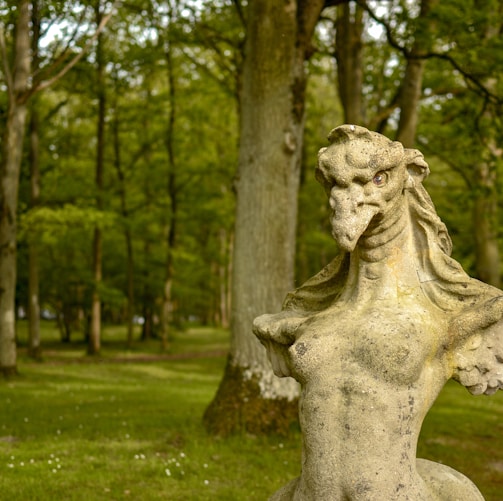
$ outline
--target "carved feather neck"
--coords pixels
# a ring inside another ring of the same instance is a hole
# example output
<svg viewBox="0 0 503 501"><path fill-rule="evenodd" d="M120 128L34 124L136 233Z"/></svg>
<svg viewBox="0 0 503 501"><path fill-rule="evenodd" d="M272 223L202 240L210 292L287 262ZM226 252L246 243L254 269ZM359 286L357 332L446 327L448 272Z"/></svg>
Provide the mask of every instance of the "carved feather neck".
<svg viewBox="0 0 503 501"><path fill-rule="evenodd" d="M377 300L391 300L405 294L421 295L416 269L411 234L411 228L407 209L393 213L390 217L373 222L360 239L356 248L351 254L348 278L340 300L365 304Z"/></svg>
<svg viewBox="0 0 503 501"><path fill-rule="evenodd" d="M360 259L371 263L386 260L396 252L392 249L402 248L406 245L409 233L409 220L407 211L403 208L393 212L385 218L377 218L371 222L369 226L360 239L355 250L358 254Z"/></svg>

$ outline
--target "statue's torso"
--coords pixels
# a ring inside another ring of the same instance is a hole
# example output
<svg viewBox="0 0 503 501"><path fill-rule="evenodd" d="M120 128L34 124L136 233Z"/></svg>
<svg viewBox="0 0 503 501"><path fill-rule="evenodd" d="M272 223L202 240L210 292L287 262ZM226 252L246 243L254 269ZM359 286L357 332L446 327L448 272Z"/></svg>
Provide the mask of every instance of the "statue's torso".
<svg viewBox="0 0 503 501"><path fill-rule="evenodd" d="M424 485L415 471L416 444L423 419L449 375L439 379L439 373L446 372L447 363L442 355L443 344L447 342L447 319L425 299L414 296L403 296L398 300L394 299L357 307L353 305L340 303L312 316L303 323L296 332L296 340L288 350L288 362L292 375L302 383L300 418L304 436L304 460L303 475L299 488L315 494L314 499L338 499L335 493L355 499L371 499L391 485L398 489L413 489L395 498L422 500ZM325 498L324 491L331 493ZM356 470L354 464L361 465Z"/></svg>
<svg viewBox="0 0 503 501"><path fill-rule="evenodd" d="M351 377L364 372L377 382L395 383L399 386L415 383L423 370L425 360L433 358L447 341L447 316L435 308L425 300L419 303L412 296L399 303L392 301L361 306L339 303L310 317L300 325L296 333L296 339L289 350L290 365L294 376L301 382L309 383L313 378L318 379L320 372L329 377L338 377L349 372ZM327 371L328 367L334 368Z"/></svg>

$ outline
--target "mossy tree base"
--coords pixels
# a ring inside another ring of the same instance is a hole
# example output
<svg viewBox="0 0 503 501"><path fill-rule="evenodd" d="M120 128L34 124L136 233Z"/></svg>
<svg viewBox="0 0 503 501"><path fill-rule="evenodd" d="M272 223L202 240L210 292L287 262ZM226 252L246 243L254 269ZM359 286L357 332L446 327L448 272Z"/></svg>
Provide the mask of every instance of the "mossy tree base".
<svg viewBox="0 0 503 501"><path fill-rule="evenodd" d="M245 377L246 369L233 364L229 357L224 375L216 395L206 410L203 419L204 425L209 433L220 436L228 436L232 434L245 432L257 435L261 435L275 433L283 435L287 434L291 426L298 423L298 399L290 400L285 398L273 399L263 397L256 377L249 378Z"/></svg>
<svg viewBox="0 0 503 501"><path fill-rule="evenodd" d="M0 376L4 376L5 378L9 378L18 375L17 367L15 366L0 366Z"/></svg>

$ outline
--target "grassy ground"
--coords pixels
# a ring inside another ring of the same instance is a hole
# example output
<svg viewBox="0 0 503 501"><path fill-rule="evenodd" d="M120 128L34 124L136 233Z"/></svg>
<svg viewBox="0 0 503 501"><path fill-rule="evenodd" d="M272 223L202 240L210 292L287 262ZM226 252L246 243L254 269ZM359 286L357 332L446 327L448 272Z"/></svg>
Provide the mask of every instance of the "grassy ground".
<svg viewBox="0 0 503 501"><path fill-rule="evenodd" d="M0 381L0 501L109 500L179 500L216 501L265 500L276 489L298 474L300 466L300 436L296 431L289 437L259 437L243 436L220 441L208 436L201 427L201 415L214 394L224 368L228 337L226 331L213 329L195 329L177 334L170 348L173 357L147 360L154 355L160 355L158 342L137 345L127 350L120 340L125 337L124 329L106 329L102 358L88 360L85 356L85 345L79 343L63 346L57 343L52 325L44 324L45 359L43 363L30 362L21 352L19 363L20 377L7 381ZM488 398L471 396L455 383L448 385L426 419L419 448L419 455L445 463L465 473L476 482L488 501L502 501L503 495L503 394ZM21 346L25 337L24 325L20 325Z"/></svg>

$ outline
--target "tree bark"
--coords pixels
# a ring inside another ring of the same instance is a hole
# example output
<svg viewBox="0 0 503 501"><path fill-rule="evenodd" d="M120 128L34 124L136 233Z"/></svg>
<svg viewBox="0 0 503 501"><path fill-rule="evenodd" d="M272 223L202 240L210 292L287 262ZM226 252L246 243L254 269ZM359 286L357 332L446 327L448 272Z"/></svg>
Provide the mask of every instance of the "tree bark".
<svg viewBox="0 0 503 501"><path fill-rule="evenodd" d="M293 287L298 192L304 124L304 96L307 78L304 66L315 24L323 7L323 1L257 0L248 5L247 36L240 103L241 117L239 163L236 186L237 194L232 290L231 346L228 364L217 394L205 413L204 422L212 433L223 435L244 430L254 433L286 432L290 424L297 419L297 383L292 379L279 379L274 376L264 349L253 335L251 329L253 319L260 314L280 310L285 293Z"/></svg>
<svg viewBox="0 0 503 501"><path fill-rule="evenodd" d="M17 370L17 360L15 326L16 253L18 188L27 111L26 98L29 83L30 69L30 2L26 0L21 0L18 5L18 16L16 25L14 65L12 73L8 73L6 80L8 89L8 103L7 116L3 141L2 162L0 166L1 183L0 188L0 373L6 375L15 374ZM4 61L5 68L8 62Z"/></svg>
<svg viewBox="0 0 503 501"><path fill-rule="evenodd" d="M337 6L336 35L335 55L337 63L337 76L340 100L343 107L345 123L363 125L365 124L363 104L363 49L362 34L364 25L363 20L363 9L355 3L347 3Z"/></svg>

